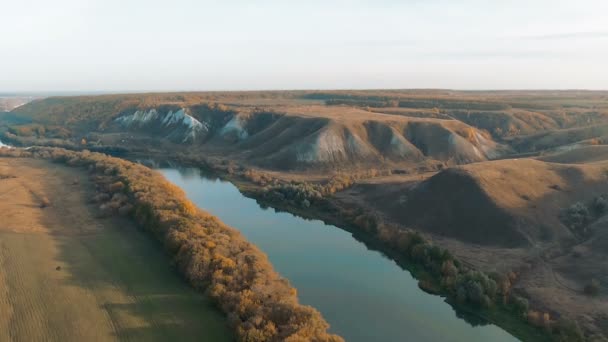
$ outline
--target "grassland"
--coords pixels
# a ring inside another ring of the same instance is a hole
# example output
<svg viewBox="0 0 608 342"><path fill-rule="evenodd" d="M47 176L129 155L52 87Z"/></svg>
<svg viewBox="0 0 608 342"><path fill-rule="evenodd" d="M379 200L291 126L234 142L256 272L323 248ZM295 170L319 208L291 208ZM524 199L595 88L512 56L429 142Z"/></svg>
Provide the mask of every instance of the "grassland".
<svg viewBox="0 0 608 342"><path fill-rule="evenodd" d="M233 338L224 317L207 298L190 288L173 270L157 243L135 228L129 221L118 218L101 218L89 200L94 190L84 172L43 161L0 158L0 210L2 217L0 228L0 341L111 341L115 340L138 341L197 340L229 341ZM41 204L47 200L50 206L41 209Z"/></svg>
<svg viewBox="0 0 608 342"><path fill-rule="evenodd" d="M167 181L158 173L138 164L96 153L34 147L27 149L1 148L0 154L7 157L43 159L87 169L96 188L94 195L89 199L99 205L97 212L103 216L119 216L128 217L151 236L160 242L175 268L193 288L209 296L226 315L237 340L250 342L259 341L300 341L335 342L344 341L341 337L327 332L329 325L317 310L299 303L296 290L274 270L266 255L248 241L237 231L225 225L215 217L199 209L187 199L183 191ZM36 196L40 208L48 208L52 202L44 196ZM2 179L14 179L9 174Z"/></svg>

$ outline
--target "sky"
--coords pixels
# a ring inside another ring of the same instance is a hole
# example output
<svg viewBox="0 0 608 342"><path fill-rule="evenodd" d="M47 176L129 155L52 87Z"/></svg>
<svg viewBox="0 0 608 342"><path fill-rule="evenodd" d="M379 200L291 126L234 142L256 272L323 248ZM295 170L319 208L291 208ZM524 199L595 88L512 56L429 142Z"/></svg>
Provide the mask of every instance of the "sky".
<svg viewBox="0 0 608 342"><path fill-rule="evenodd" d="M472 89L608 89L608 0L508 0L306 0L176 0L168 1L146 0L0 0L0 92L35 91L166 91L199 90L429 88Z"/></svg>

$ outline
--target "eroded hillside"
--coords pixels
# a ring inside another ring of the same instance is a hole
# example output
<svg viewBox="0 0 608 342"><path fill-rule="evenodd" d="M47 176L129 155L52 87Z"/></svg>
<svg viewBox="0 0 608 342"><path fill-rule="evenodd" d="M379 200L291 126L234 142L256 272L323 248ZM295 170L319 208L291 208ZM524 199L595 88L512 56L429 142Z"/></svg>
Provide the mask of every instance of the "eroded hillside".
<svg viewBox="0 0 608 342"><path fill-rule="evenodd" d="M401 168L424 167L433 169L439 166L463 164L507 157L516 153L537 153L565 146L596 144L605 136L602 124L608 124L608 103L606 94L599 92L549 92L529 93L507 92L397 91L296 92L191 93L114 95L50 98L30 103L18 109L19 115L47 128L28 133L27 128L12 127L9 134L50 138L66 138L78 144L84 137L87 145L115 145L131 148L149 143L151 139L172 144L174 150L186 148L194 153L215 153L267 168L278 169L296 169L360 167ZM61 126L69 130L69 134L55 135L51 127Z"/></svg>
<svg viewBox="0 0 608 342"><path fill-rule="evenodd" d="M531 301L527 320L540 327L554 326L559 319L568 318L579 323L588 336L606 336L606 240L605 228L608 193L608 144L608 92L563 91L511 92L410 91L326 91L148 94L55 98L35 101L10 114L13 121L0 120L4 140L23 145L42 144L105 151L119 151L127 156L150 156L214 168L220 174L239 177L264 198L296 211L329 210L340 219L354 212L353 224L366 233L377 233L381 242L412 228L458 256L466 265L494 274L508 275L514 291ZM598 292L594 294L585 293L591 284Z"/></svg>

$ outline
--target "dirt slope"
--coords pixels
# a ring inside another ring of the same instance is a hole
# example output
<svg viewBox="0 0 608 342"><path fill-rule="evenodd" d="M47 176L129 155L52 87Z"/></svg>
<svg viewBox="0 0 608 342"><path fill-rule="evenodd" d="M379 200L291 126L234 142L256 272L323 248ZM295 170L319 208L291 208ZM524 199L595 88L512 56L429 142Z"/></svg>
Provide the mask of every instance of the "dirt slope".
<svg viewBox="0 0 608 342"><path fill-rule="evenodd" d="M434 160L452 164L460 164L496 158L509 150L493 141L488 135L459 121L401 117L373 113L351 108L331 108L320 106L295 107L276 107L274 111L235 112L203 116L190 109L179 110L191 114L204 129L196 146L203 148L210 145L217 150L230 152L255 164L276 169L291 169L296 168L360 166L380 163L415 164L427 160ZM162 112L152 109L146 112L138 111L115 118L122 128L137 127L140 132L142 127L157 127L146 131L149 135L174 136L175 128L169 126L165 132L159 132L159 128L165 127L164 122L170 121L171 111ZM188 132L177 140L195 142ZM159 121L155 126L149 121ZM142 123L134 123L134 118ZM130 123L126 127L123 122ZM221 114L221 120L216 120Z"/></svg>
<svg viewBox="0 0 608 342"><path fill-rule="evenodd" d="M559 130L554 130L535 134L527 136L522 136L511 139L508 143L518 151L539 151L558 148L560 147L571 148L567 146L577 144L586 145L604 141L608 141L608 124L600 124L596 125Z"/></svg>
<svg viewBox="0 0 608 342"><path fill-rule="evenodd" d="M211 95L191 94L159 95L126 95L71 98L52 98L31 103L21 109L21 115L43 124L70 127L75 142L79 144L83 137L92 144L108 142L102 138L110 134L123 134L112 142L129 147L145 145L149 140L135 138L143 133L146 137L175 143L174 149L198 149L204 151L210 148L267 168L278 169L336 168L352 166L394 165L409 166L427 161L440 162L452 165L493 159L510 152L506 146L496 143L490 135L461 121L452 119L420 118L371 112L363 109L347 106L301 105L295 98L288 106L280 102L267 106L227 105L205 101Z"/></svg>
<svg viewBox="0 0 608 342"><path fill-rule="evenodd" d="M569 149L559 150L556 152L537 158L537 159L548 162L567 164L581 164L599 162L608 160L608 145L588 145L586 146L574 146Z"/></svg>
<svg viewBox="0 0 608 342"><path fill-rule="evenodd" d="M213 341L231 340L224 318L206 298L196 293L174 273L158 246L129 223L120 219L111 218L99 219L95 207L86 204L94 191L85 174L76 169L70 169L41 161L0 158L0 210L2 217L0 224L0 341L36 341L189 340L200 340L201 335ZM47 197L51 206L44 208L39 207Z"/></svg>
<svg viewBox="0 0 608 342"><path fill-rule="evenodd" d="M578 201L588 201L601 194L608 193L607 165L603 163L588 165L560 165L529 159L520 159L477 163L447 169L426 180L405 187L393 182L362 188L361 193L368 203L376 203L376 208L401 224L414 227L435 234L484 245L493 245L507 247L527 246L569 240L573 238L572 232L559 220L560 211Z"/></svg>
<svg viewBox="0 0 608 342"><path fill-rule="evenodd" d="M24 131L52 138L58 127L67 128L72 143L79 145L83 138L93 147L109 143L121 148L145 149L151 142L172 152L185 149L193 153L215 153L255 165L278 170L358 167L409 168L418 165L456 165L496 159L510 155L515 150L526 153L550 149L589 139L607 136L608 105L606 92L563 91L515 92L463 92L447 90L363 90L359 91L323 91L168 93L134 94L50 98L32 102L18 109L18 115L47 127Z"/></svg>

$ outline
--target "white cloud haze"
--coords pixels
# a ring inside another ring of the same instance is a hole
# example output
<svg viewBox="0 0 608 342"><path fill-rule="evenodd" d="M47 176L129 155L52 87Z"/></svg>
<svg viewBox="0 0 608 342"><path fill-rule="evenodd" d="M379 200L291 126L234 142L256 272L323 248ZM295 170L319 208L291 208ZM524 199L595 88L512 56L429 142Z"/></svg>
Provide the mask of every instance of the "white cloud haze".
<svg viewBox="0 0 608 342"><path fill-rule="evenodd" d="M554 1L544 0L527 1L435 0L323 1L237 0L233 1L71 0L0 0L0 91L92 91L287 89L320 88L449 88L466 89L561 88L608 89L608 2L604 0Z"/></svg>

